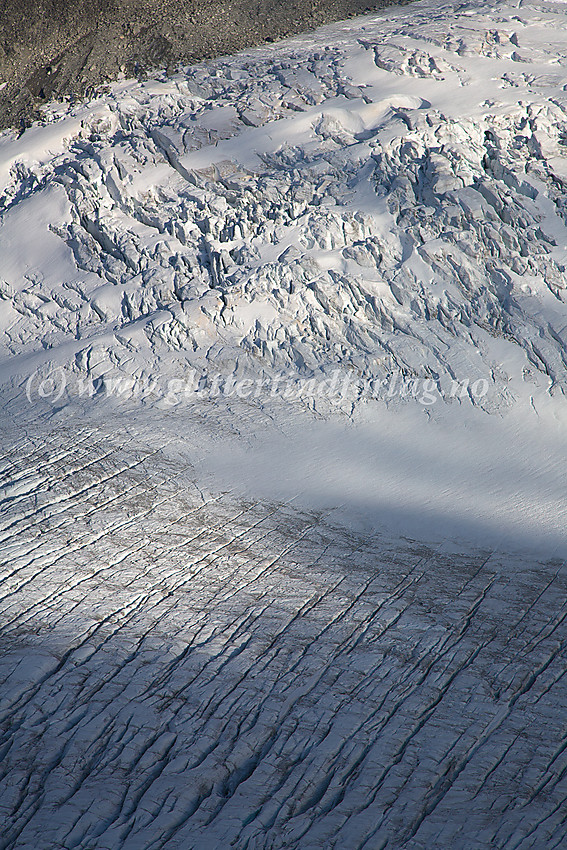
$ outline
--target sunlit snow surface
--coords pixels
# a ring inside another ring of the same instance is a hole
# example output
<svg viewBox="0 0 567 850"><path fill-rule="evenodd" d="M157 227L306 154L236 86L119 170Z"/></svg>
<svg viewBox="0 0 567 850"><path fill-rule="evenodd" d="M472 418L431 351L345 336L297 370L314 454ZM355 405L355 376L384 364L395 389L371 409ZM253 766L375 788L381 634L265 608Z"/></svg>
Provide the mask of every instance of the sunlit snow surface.
<svg viewBox="0 0 567 850"><path fill-rule="evenodd" d="M0 753L2 848L184 848L548 848L567 842L565 715L565 482L567 291L567 32L563 4L550 3L413 5L143 82L123 82L88 105L49 107L47 124L0 138L0 397L2 408L1 534L6 558L0 585L2 640Z"/></svg>

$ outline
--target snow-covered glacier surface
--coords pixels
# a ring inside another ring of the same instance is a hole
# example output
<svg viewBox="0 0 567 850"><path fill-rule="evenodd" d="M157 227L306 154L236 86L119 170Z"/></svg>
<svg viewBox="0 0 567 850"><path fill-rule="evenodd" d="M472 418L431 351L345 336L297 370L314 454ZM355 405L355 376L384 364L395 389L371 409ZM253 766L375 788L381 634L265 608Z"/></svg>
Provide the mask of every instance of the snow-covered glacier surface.
<svg viewBox="0 0 567 850"><path fill-rule="evenodd" d="M1 534L0 847L37 849L200 848L553 848L567 842L565 707L566 534L567 154L567 32L564 3L413 4L142 82L123 80L89 103L49 106L44 125L0 137L0 272Z"/></svg>

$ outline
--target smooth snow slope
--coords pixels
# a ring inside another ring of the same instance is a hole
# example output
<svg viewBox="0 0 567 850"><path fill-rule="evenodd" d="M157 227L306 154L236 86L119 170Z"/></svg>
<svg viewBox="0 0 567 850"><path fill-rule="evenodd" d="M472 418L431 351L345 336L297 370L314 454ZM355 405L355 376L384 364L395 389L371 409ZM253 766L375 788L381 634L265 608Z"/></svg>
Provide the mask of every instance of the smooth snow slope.
<svg viewBox="0 0 567 850"><path fill-rule="evenodd" d="M48 107L45 125L0 138L0 399L2 406L1 534L6 554L0 585L2 627L0 773L3 848L302 848L553 848L567 841L564 775L566 495L567 31L561 2L436 4L418 3L145 82L123 82L99 99L76 108Z"/></svg>

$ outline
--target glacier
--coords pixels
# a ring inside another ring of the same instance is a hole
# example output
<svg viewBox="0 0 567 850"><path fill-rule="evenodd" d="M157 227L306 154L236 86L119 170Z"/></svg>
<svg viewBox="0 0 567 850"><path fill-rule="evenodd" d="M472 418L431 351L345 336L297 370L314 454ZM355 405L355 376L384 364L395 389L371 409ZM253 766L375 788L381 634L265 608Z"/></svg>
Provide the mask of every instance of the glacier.
<svg viewBox="0 0 567 850"><path fill-rule="evenodd" d="M112 850L212 848L554 848L567 842L565 729L566 504L567 33L564 4L556 0L512 3L420 1L139 81L120 80L83 103L49 103L41 120L21 134L0 134L0 395L2 436L0 522L4 556L0 581L0 754L1 848Z"/></svg>

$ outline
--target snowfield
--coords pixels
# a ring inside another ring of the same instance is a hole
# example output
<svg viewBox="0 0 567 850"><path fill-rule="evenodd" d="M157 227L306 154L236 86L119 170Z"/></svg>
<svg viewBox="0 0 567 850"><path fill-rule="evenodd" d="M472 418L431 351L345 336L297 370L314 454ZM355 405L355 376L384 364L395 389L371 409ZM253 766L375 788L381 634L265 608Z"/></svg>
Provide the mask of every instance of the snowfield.
<svg viewBox="0 0 567 850"><path fill-rule="evenodd" d="M147 80L118 82L90 103L48 106L44 124L0 137L0 400L3 409L0 521L5 560L1 572L0 847L40 850L323 848L560 848L567 842L565 715L567 332L567 30L563 3L418 3Z"/></svg>

